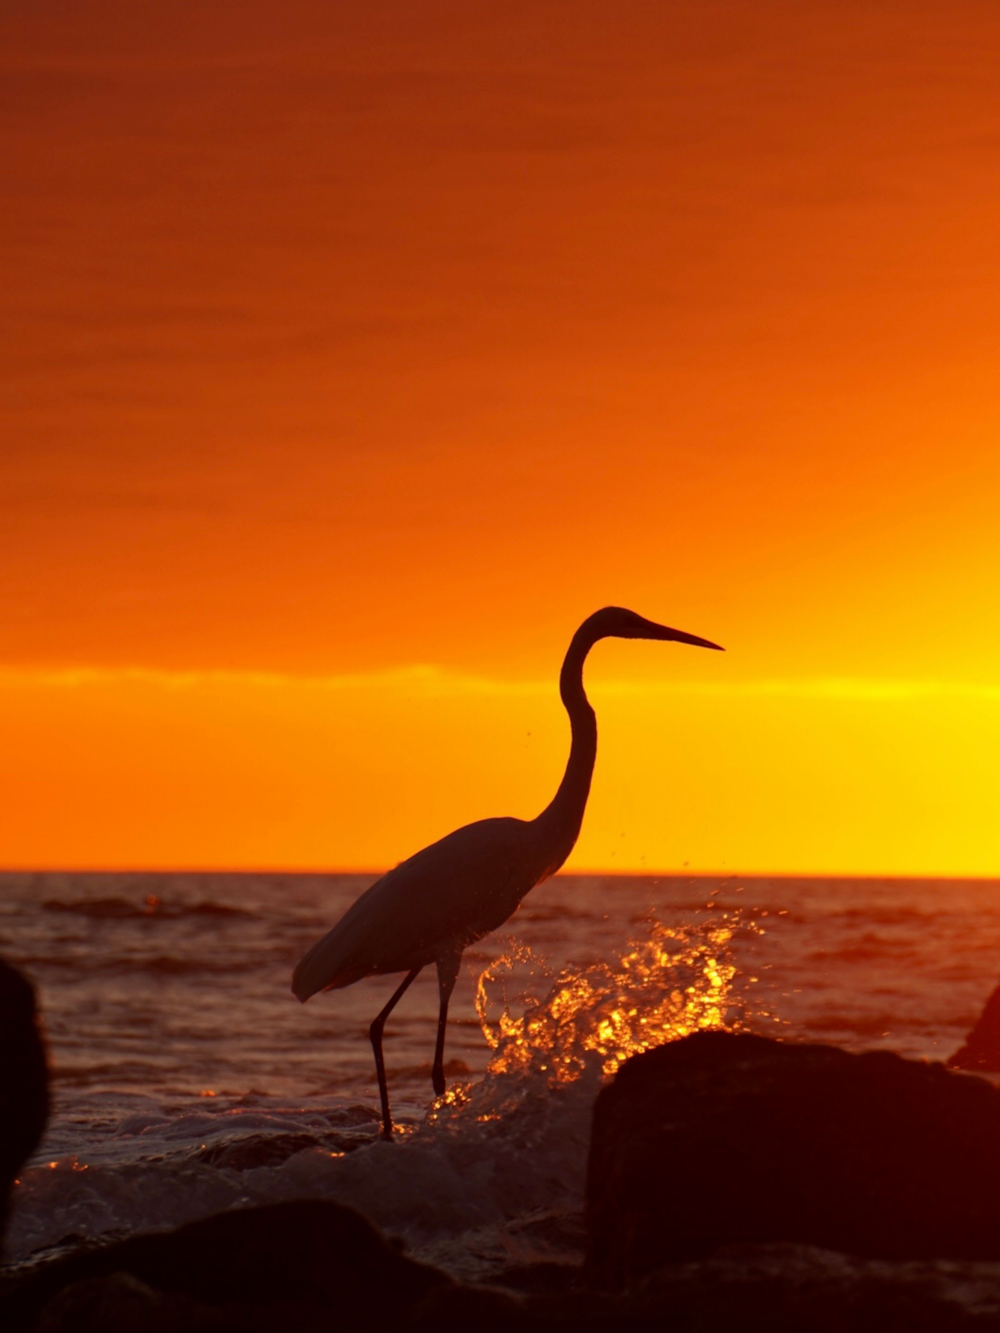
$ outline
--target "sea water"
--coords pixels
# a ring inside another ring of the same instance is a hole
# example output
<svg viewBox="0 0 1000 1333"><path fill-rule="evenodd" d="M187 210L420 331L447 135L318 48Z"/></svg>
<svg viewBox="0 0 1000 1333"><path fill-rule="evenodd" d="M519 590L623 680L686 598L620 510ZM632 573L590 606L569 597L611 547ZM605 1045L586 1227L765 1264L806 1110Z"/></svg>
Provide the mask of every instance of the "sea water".
<svg viewBox="0 0 1000 1333"><path fill-rule="evenodd" d="M1000 976L1000 882L560 876L534 890L505 928L467 951L451 1007L446 1054L449 1089L437 1100L429 1082L438 1007L434 968L423 972L388 1020L385 1053L397 1135L391 1145L378 1140L378 1098L367 1028L400 978L374 977L299 1005L288 989L293 964L375 877L341 875L9 873L0 876L0 953L24 970L37 987L53 1074L53 1109L44 1141L16 1185L5 1257L9 1263L75 1239L167 1227L225 1208L299 1197L333 1198L356 1207L418 1254L462 1276L483 1278L522 1263L578 1260L590 1113L599 1088L630 1053L703 1027L722 1026L940 1061L956 1050Z"/></svg>

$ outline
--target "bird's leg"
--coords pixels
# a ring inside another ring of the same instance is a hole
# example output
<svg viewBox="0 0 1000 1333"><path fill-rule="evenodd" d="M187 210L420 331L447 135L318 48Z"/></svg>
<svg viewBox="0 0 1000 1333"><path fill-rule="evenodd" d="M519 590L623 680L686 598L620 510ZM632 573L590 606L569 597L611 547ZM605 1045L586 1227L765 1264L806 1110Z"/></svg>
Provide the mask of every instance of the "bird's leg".
<svg viewBox="0 0 1000 1333"><path fill-rule="evenodd" d="M387 1083L382 1052L382 1035L387 1018L403 995L422 969L418 967L410 972L394 993L386 1005L370 1026L370 1037L374 1053L381 1101L382 1119L381 1137L385 1140L392 1140L392 1123L388 1097Z"/></svg>
<svg viewBox="0 0 1000 1333"><path fill-rule="evenodd" d="M439 1018L432 1078L435 1094L440 1097L445 1091L445 1079L443 1065L443 1060L448 1004L458 975L462 952L440 956L437 961L440 1002Z"/></svg>

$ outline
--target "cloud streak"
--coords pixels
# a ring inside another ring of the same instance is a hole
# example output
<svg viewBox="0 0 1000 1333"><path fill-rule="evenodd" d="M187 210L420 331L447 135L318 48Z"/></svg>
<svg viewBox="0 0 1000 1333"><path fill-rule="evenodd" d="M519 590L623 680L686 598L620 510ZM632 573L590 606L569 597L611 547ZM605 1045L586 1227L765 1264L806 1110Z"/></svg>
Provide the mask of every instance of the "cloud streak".
<svg viewBox="0 0 1000 1333"><path fill-rule="evenodd" d="M298 674L248 670L168 670L146 667L0 668L0 690L74 690L141 687L163 692L220 691L310 691L318 693L373 693L452 697L473 695L499 697L553 696L557 688L554 681L500 679L452 671L432 664L413 664L382 671L341 674ZM587 689L595 699L615 697L696 697L730 699L790 699L880 702L950 699L1000 701L1000 684L967 681L921 680L851 677L815 677L796 679L771 678L728 682L607 680L591 683Z"/></svg>

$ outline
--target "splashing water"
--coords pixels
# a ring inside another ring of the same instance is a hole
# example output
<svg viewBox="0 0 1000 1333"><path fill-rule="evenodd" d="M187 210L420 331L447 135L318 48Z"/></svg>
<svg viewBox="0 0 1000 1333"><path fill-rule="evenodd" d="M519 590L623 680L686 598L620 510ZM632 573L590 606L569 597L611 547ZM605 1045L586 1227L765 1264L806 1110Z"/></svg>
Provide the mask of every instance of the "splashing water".
<svg viewBox="0 0 1000 1333"><path fill-rule="evenodd" d="M483 1032L494 1052L481 1087L455 1084L435 1105L429 1120L439 1122L448 1112L471 1103L480 1120L491 1120L510 1112L513 1103L541 1087L553 1089L590 1075L597 1081L611 1077L628 1057L705 1028L746 1028L745 1002L731 995L736 968L729 948L737 929L757 933L757 928L734 913L720 914L691 925L669 926L654 920L641 940L632 940L618 963L597 963L552 973L543 960L526 945L515 942L482 972L477 987L476 1006Z"/></svg>
<svg viewBox="0 0 1000 1333"><path fill-rule="evenodd" d="M597 963L582 971L566 969L556 975L545 998L524 997L528 1004L521 1017L513 1016L506 980L518 962L537 966L539 961L523 946L515 947L482 973L477 992L477 1008L485 1037L496 1052L488 1069L492 1073L534 1069L550 1073L552 1082L569 1083L580 1076L595 1051L600 1058L602 1073L610 1077L629 1056L700 1029L724 1027L730 1007L728 997L736 969L727 950L735 929L728 920L716 920L695 928L670 927L656 922L646 938L631 945L617 965ZM497 1020L490 1022L491 989L499 983L502 1008ZM739 1017L733 1015L731 1025L739 1026Z"/></svg>

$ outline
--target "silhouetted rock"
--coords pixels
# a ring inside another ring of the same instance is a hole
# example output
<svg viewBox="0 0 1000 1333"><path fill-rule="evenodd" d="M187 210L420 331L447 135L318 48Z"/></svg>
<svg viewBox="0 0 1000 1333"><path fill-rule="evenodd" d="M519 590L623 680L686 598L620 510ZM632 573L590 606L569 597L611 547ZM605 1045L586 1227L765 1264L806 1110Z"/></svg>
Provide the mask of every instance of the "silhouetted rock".
<svg viewBox="0 0 1000 1333"><path fill-rule="evenodd" d="M621 1287L671 1261L706 1257L730 1242L795 1242L858 1255L891 1259L943 1258L990 1259L1000 1256L1000 1093L987 1082L881 1052L853 1055L829 1046L786 1044L747 1034L704 1032L630 1059L597 1099L587 1183L588 1271L597 1281Z"/></svg>
<svg viewBox="0 0 1000 1333"><path fill-rule="evenodd" d="M315 1149L319 1144L333 1151L344 1152L353 1151L370 1141L370 1135L360 1139L356 1131L340 1132L334 1130L324 1133L309 1131L243 1135L231 1141L212 1143L201 1149L197 1155L199 1161L241 1172L266 1165L275 1165L304 1150Z"/></svg>
<svg viewBox="0 0 1000 1333"><path fill-rule="evenodd" d="M20 972L0 959L0 1241L5 1227L10 1187L23 1163L38 1145L45 1127L48 1110L47 1075L44 1047L38 1030L33 988Z"/></svg>
<svg viewBox="0 0 1000 1333"><path fill-rule="evenodd" d="M671 1333L717 1333L884 1333L993 1333L1000 1328L1000 1264L983 1262L871 1260L795 1244L730 1247L708 1260L668 1266L650 1275L622 1299L619 1328L657 1328L667 1324Z"/></svg>
<svg viewBox="0 0 1000 1333"><path fill-rule="evenodd" d="M393 1320L452 1282L445 1274L409 1259L355 1211L331 1202L299 1201L218 1214L170 1232L141 1236L55 1261L24 1278L0 1299L0 1326L8 1333L35 1328L40 1316L50 1333L115 1328L237 1328L251 1330L327 1327L333 1313L340 1328L362 1327Z"/></svg>
<svg viewBox="0 0 1000 1333"><path fill-rule="evenodd" d="M220 1215L169 1233L138 1238L53 1263L23 1281L0 1304L0 1325L6 1333L279 1333L437 1333L450 1329L472 1329L480 1333L608 1333L669 1328L669 1333L942 1333L995 1333L1000 1327L1000 1263L938 1260L892 1261L866 1259L795 1244L728 1246L706 1260L664 1264L620 1293L586 1289L565 1269L553 1283L550 1265L542 1265L537 1282L517 1282L537 1292L520 1297L496 1288L459 1284L441 1272L410 1261L351 1210L324 1202L299 1202Z"/></svg>
<svg viewBox="0 0 1000 1333"><path fill-rule="evenodd" d="M980 1017L968 1034L966 1041L947 1061L949 1067L965 1070L992 1072L1000 1072L1000 984L990 995Z"/></svg>
<svg viewBox="0 0 1000 1333"><path fill-rule="evenodd" d="M200 1307L184 1296L156 1291L127 1272L116 1272L105 1276L88 1278L63 1288L42 1309L36 1327L37 1333L139 1333L178 1333L182 1330L205 1329L220 1312Z"/></svg>

